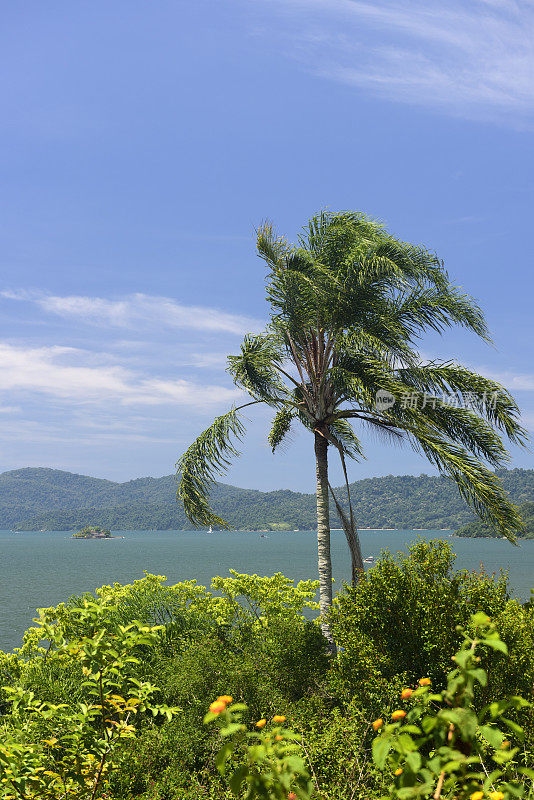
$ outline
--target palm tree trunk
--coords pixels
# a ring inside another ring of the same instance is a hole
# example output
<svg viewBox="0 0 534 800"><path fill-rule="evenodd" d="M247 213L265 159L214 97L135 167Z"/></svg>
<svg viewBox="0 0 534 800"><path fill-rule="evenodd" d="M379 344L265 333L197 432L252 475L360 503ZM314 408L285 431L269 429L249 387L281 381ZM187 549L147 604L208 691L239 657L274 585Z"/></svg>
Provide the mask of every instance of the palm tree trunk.
<svg viewBox="0 0 534 800"><path fill-rule="evenodd" d="M328 443L325 437L315 431L315 446L317 481L317 528L320 610L322 619L321 626L324 635L328 642L331 653L335 655L336 647L327 618L328 613L332 605L332 569L330 549L330 534L328 469L327 454Z"/></svg>

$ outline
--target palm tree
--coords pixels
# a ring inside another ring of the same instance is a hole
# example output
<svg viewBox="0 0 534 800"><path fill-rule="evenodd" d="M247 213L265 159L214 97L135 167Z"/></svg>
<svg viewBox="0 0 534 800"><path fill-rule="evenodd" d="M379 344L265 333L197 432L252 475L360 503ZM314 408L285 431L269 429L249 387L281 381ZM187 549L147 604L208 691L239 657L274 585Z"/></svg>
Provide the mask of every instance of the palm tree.
<svg viewBox="0 0 534 800"><path fill-rule="evenodd" d="M527 435L518 422L519 410L511 395L500 385L452 361L423 363L417 349L422 333L459 325L490 341L483 314L471 298L452 285L441 261L430 250L395 239L382 225L362 213L348 212L316 214L309 222L296 245L290 245L266 222L257 232L258 253L268 266L267 295L271 311L269 324L262 334L245 336L239 355L227 359L235 383L253 399L217 418L178 460L177 467L180 481L178 493L193 524L230 527L209 508L209 489L237 453L235 441L243 438L245 431L240 412L249 405L264 404L276 411L268 440L274 452L296 420L313 434L317 477L317 533L322 627L333 651L335 647L328 624L328 611L332 603L329 495L341 519L351 554L353 581L357 581L363 567L345 460L363 455L353 423L366 426L395 441L405 441L456 482L462 495L494 529L511 540L522 525L516 508L509 502L497 476L487 467L499 467L509 459L498 430L515 443L523 444ZM328 479L328 447L338 452L345 479L346 506L334 493Z"/></svg>

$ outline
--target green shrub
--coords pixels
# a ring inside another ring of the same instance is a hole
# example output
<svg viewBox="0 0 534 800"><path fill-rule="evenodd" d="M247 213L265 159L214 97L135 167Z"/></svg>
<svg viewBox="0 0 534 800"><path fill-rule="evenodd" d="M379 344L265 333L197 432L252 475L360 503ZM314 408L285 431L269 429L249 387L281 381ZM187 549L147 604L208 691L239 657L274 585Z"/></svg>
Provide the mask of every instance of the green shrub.
<svg viewBox="0 0 534 800"><path fill-rule="evenodd" d="M61 652L103 634L102 644L111 647L116 631L158 628L154 638L134 644L127 678L153 687L152 705L182 709L170 720L141 713L133 718L133 738L124 738L114 750L104 800L226 800L232 792L213 762L221 744L218 727L201 723L214 696L228 694L245 706L240 723L251 729L253 721L280 713L291 721L317 800L376 800L387 795L391 778L372 759L373 720L390 715L397 708L402 687L424 675L430 677L437 692L446 686L452 656L463 639L456 626L466 626L472 614L481 610L491 617L511 657L485 648L479 666L490 675L486 685L476 685L472 707L478 712L487 704L511 694L531 697L534 683L534 607L509 598L506 577L455 570L449 542L419 542L406 557L386 554L355 589L347 588L336 599L331 623L339 645L339 656L332 660L317 622L306 617L315 607L316 581L296 584L279 574L270 577L248 576L232 572L229 578L215 578L210 591L190 581L167 587L162 576L149 575L129 585L104 586L96 592L41 611L39 624L26 633L23 647L13 654L0 654L0 671L5 688L0 696L1 719L14 745L37 744L42 764L50 764L56 754L41 747L43 739L61 738L56 733L69 731L66 719L39 719L35 713L28 729L13 716L13 691L29 695L46 711L65 704L69 714L89 697L80 659L59 657ZM509 719L524 729L524 765L534 749L533 709L524 706L509 709ZM229 772L239 766L247 745L244 741L232 751L227 763ZM100 622L79 611L94 604L106 610ZM29 748L28 763L36 764ZM43 793L26 797L46 798Z"/></svg>
<svg viewBox="0 0 534 800"><path fill-rule="evenodd" d="M375 567L368 571L356 587L348 589L337 598L332 614L332 629L341 651L339 668L341 676L354 695L360 693L364 681L376 681L381 677L388 681L397 676L405 676L406 680L413 680L421 675L428 675L436 682L442 681L459 642L458 625L465 625L472 614L480 610L493 617L503 611L509 599L506 576L498 577L453 570L454 556L448 543L440 540L428 542L421 541L412 546L408 555L395 559L386 551Z"/></svg>

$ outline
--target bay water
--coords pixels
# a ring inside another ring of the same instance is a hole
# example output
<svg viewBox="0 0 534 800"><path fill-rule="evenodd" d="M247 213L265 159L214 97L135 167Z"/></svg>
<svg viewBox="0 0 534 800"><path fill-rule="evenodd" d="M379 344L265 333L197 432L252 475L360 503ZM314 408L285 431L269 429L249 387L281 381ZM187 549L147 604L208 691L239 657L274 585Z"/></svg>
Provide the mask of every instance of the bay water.
<svg viewBox="0 0 534 800"><path fill-rule="evenodd" d="M31 624L37 608L56 605L69 597L112 582L129 583L143 576L144 571L166 576L170 584L195 578L199 584L209 586L214 575L229 576L229 568L247 574L270 575L278 572L297 580L317 578L316 532L289 532L277 533L240 532L128 531L113 531L115 538L108 540L74 540L69 532L22 532L0 531L0 650L8 651L21 644L22 634ZM527 600L534 585L534 540L526 541L517 547L502 539L469 539L454 537L443 531L364 531L360 533L363 556L378 558L383 549L406 552L410 544L421 538L426 540L444 538L449 542L457 556L456 567L479 571L481 564L490 573L508 569L512 593L523 600ZM332 532L333 571L338 591L350 577L350 562L343 532Z"/></svg>

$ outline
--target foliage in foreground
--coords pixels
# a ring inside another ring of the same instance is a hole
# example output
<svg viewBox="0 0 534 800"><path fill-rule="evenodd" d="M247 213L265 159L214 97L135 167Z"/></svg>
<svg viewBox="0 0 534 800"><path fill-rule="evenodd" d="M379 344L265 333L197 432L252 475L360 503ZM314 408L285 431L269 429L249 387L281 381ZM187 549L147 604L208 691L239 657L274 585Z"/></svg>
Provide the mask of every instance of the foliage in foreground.
<svg viewBox="0 0 534 800"><path fill-rule="evenodd" d="M161 626L147 626L135 621L121 626L109 602L84 599L82 604L70 607L67 627L63 624L66 618L58 618L53 625L41 616L41 624L33 636L48 640L49 647L35 649L49 669L74 671L79 683L82 697L72 704L66 696L59 703L37 697L33 691L20 685L3 687L11 708L11 716L5 722L3 742L0 746L0 783L4 800L20 798L40 798L52 800L67 798L95 798L100 796L100 787L114 766L115 755L123 740L136 737L136 719L147 713L164 716L170 721L175 710L153 701L158 688L147 681L140 681L135 676L141 650L155 648L162 630ZM77 631L77 636L66 638L69 628Z"/></svg>
<svg viewBox="0 0 534 800"><path fill-rule="evenodd" d="M484 797L499 800L525 796L525 778L534 778L534 770L517 764L518 747L512 748L506 737L511 731L517 739L523 740L523 728L504 715L511 710L531 707L523 697L513 696L486 705L477 713L474 708L475 691L478 685L487 687L488 675L479 665L481 647L507 654L507 648L488 617L480 612L471 617L472 636L464 630L461 649L451 658L457 666L449 673L446 690L432 694L430 678L421 678L416 689L405 687L400 694L401 706L411 703L407 712L403 706L393 711L389 725L380 717L372 723L373 730L382 732L372 742L373 761L386 780L389 776L388 797L406 800L431 796L436 800L454 793L455 800L480 800ZM233 704L231 696L221 696L211 704L205 723L222 717L221 735L225 741L215 760L219 770L224 775L227 757L243 743L252 740L252 744L245 746L244 758L230 776L229 785L235 796L239 797L244 784L246 800L268 797L283 800L288 797L308 800L313 791L300 736L282 726L286 716L275 715L269 728L264 732L267 720L256 721L256 731L249 732L241 720L245 705Z"/></svg>
<svg viewBox="0 0 534 800"><path fill-rule="evenodd" d="M278 796L269 787L279 766L288 779L282 789L305 800L305 792L323 800L373 800L415 788L407 781L427 769L439 780L445 751L432 763L437 743L466 755L461 732L463 721L477 716L477 729L469 742L489 773L504 767L507 774L494 779L490 792L501 791L500 784L519 782L528 794L531 777L518 771L533 767L534 719L531 708L517 700L505 711L502 699L519 695L531 701L534 682L534 609L509 597L506 577L454 570L450 546L444 542L418 543L407 556L385 555L356 588L340 592L330 621L341 653L335 660L327 655L321 630L307 615L315 614L317 582L294 583L279 574L268 578L242 575L214 579L211 592L191 581L168 587L161 577L150 575L130 585L101 587L96 597L73 598L64 605L42 611L38 625L28 631L20 651L0 655L2 748L0 757L5 797L140 800L225 800L233 795L228 780L242 766L239 797L253 786L266 797ZM469 657L481 661L454 663L455 670L474 671L478 677L451 690L451 656L469 651L458 625L473 639L501 641L497 648L480 643ZM415 690L409 700L398 701L402 692L424 675L431 682L432 691ZM226 706L214 718L225 724L201 724L216 696ZM500 748L497 716L509 720L507 749ZM452 722L459 738L444 745L437 740ZM494 628L479 617L477 635L468 624L477 611L490 616ZM444 781L441 798L470 797L448 787ZM105 767L96 785L96 765L105 753ZM398 709L408 712L402 723L391 718ZM460 709L468 710L460 724L451 715ZM422 761L415 764L408 735ZM392 720L376 730L375 720ZM104 703L95 695L102 683ZM238 725L223 736L226 723ZM217 764L217 753L231 740ZM447 778L458 773L446 767ZM433 796L424 788L419 797ZM425 718L437 720L434 728Z"/></svg>

